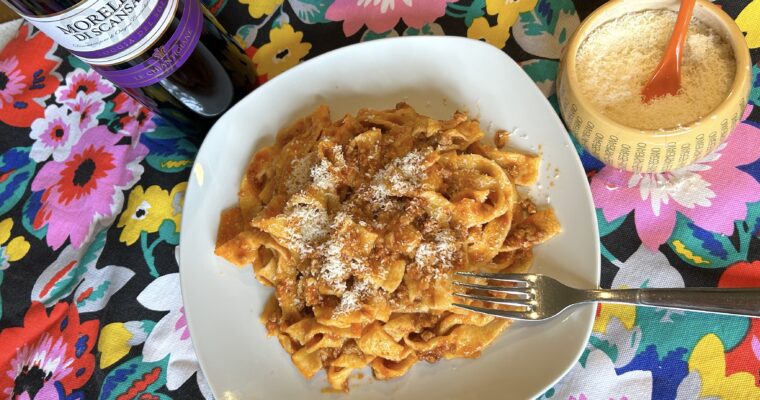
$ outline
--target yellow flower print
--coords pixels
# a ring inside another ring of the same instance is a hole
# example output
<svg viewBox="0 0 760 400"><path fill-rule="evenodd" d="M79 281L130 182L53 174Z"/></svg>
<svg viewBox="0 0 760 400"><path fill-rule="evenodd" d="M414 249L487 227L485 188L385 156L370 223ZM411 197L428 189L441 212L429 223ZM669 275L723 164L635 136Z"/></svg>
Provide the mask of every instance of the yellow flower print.
<svg viewBox="0 0 760 400"><path fill-rule="evenodd" d="M737 372L730 375L726 375L726 361L724 345L715 334L710 333L703 337L696 345L688 361L689 372L696 371L701 377L701 390L700 397L705 397L727 399L760 399L760 388L755 386L755 379L753 375L747 372Z"/></svg>
<svg viewBox="0 0 760 400"><path fill-rule="evenodd" d="M182 213L182 208L184 203L185 193L187 189L188 183L183 181L182 183L176 185L171 191L169 197L171 201L172 211L172 219L175 223L176 231L179 232L180 228L181 219Z"/></svg>
<svg viewBox="0 0 760 400"><path fill-rule="evenodd" d="M473 20L473 22L467 31L467 37L473 39L482 40L498 48L502 48L504 47L509 36L509 25L501 25L497 23L497 25L491 26L485 17L480 17Z"/></svg>
<svg viewBox="0 0 760 400"><path fill-rule="evenodd" d="M155 185L151 186L145 191L142 186L138 185L131 191L128 201L127 206L120 217L117 227L124 228L121 233L119 239L122 242L131 245L136 242L143 231L150 233L157 232L161 224L166 219L175 219L174 210L169 192Z"/></svg>
<svg viewBox="0 0 760 400"><path fill-rule="evenodd" d="M270 15L282 4L284 0L238 0L243 4L247 4L249 13L253 18L259 18L265 15Z"/></svg>
<svg viewBox="0 0 760 400"><path fill-rule="evenodd" d="M127 322L116 322L106 325L102 328L98 338L97 347L100 357L100 368L105 369L117 362L127 355L132 347L144 343L148 335L155 325L153 321L131 321Z"/></svg>
<svg viewBox="0 0 760 400"><path fill-rule="evenodd" d="M760 47L760 24L757 22L760 21L760 0L754 0L744 8L736 18L736 22L740 29L742 31L746 33L746 41L749 48L756 48Z"/></svg>
<svg viewBox="0 0 760 400"><path fill-rule="evenodd" d="M515 22L519 13L532 10L535 6L538 0L486 0L486 12L490 15L497 15L502 18L511 25Z"/></svg>
<svg viewBox="0 0 760 400"><path fill-rule="evenodd" d="M290 24L285 24L280 27L270 30L269 35L270 42L259 48L253 57L259 75L265 74L270 79L299 63L303 57L307 55L312 47L310 43L302 42L303 32L295 32L293 28Z"/></svg>
<svg viewBox="0 0 760 400"><path fill-rule="evenodd" d="M634 324L636 316L636 307L631 305L601 304L600 306L600 310L595 320L592 331L605 334L610 320L614 317L618 318L625 327L626 329L631 330Z"/></svg>
<svg viewBox="0 0 760 400"><path fill-rule="evenodd" d="M510 35L510 28L517 20L520 13L530 11L535 7L537 0L486 0L486 12L490 15L497 15L497 23L491 26L485 17L476 18L468 29L467 36L472 39L483 40L499 48L503 48Z"/></svg>
<svg viewBox="0 0 760 400"><path fill-rule="evenodd" d="M7 269L11 263L19 260L27 254L30 248L30 244L24 237L18 236L9 241L13 225L13 221L10 217L0 221L0 271Z"/></svg>
<svg viewBox="0 0 760 400"><path fill-rule="evenodd" d="M125 328L123 323L117 322L106 325L101 331L97 343L98 350L101 354L100 359L100 368L104 369L118 361L128 354L131 347L129 342L133 335Z"/></svg>
<svg viewBox="0 0 760 400"><path fill-rule="evenodd" d="M132 245L139 240L143 255L151 275L156 277L160 275L157 270L153 253L157 246L162 243L167 243L174 246L178 245L183 202L187 186L187 181L176 185L170 192L155 185L151 186L146 190L141 186L135 186L130 195L126 206L119 219L117 226L123 229L118 240L128 245ZM159 233L151 242L148 238L148 234L157 232Z"/></svg>

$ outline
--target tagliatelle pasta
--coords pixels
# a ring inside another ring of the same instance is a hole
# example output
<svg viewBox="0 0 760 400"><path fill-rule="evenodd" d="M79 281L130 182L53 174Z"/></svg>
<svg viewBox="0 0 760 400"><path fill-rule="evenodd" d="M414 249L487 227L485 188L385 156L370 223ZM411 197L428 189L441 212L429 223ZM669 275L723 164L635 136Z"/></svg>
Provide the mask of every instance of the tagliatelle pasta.
<svg viewBox="0 0 760 400"><path fill-rule="evenodd" d="M436 120L419 114L402 102L391 110L364 109L333 122L325 105L278 133L275 144L257 151L250 160L240 185L238 205L222 213L215 253L238 266L252 265L258 281L274 288L273 298L261 317L270 335L275 335L301 373L308 378L325 369L330 386L347 391L349 377L354 370L370 366L376 379L388 379L404 375L417 361L435 362L442 358L476 357L507 327L510 322L452 307L452 274L457 271L524 272L531 266L532 247L553 237L561 228L551 209L538 209L529 200L520 198L515 185L533 185L538 178L539 158L480 144L483 134L479 122L458 111L450 120Z"/></svg>

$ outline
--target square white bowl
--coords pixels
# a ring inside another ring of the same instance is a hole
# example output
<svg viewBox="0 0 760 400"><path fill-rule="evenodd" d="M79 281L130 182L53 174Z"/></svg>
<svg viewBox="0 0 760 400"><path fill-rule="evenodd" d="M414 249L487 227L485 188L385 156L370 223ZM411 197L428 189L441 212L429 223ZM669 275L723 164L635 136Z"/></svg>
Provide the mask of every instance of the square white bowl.
<svg viewBox="0 0 760 400"><path fill-rule="evenodd" d="M366 107L389 108L403 100L424 114L443 119L460 109L479 119L487 135L501 129L511 130L510 147L542 155L541 178L529 194L539 205L550 201L563 227L563 233L535 249L534 272L545 273L579 288L596 288L599 280L599 243L596 219L587 180L571 141L556 113L531 79L504 53L489 45L469 39L449 37L416 37L380 40L342 48L303 63L264 84L233 107L212 128L201 147L193 167L184 205L179 259L183 297L191 335L202 368L217 399L387 399L527 399L541 394L571 368L584 350L593 322L595 307L591 304L577 307L545 322L516 322L477 358L418 364L403 378L379 382L370 376L352 380L349 395L322 392L328 385L322 372L310 381L301 376L275 338L268 338L258 316L272 291L255 281L251 268L238 269L213 254L220 212L236 203L239 180L252 153L272 140L280 129L310 112L321 103L329 104L334 119Z"/></svg>

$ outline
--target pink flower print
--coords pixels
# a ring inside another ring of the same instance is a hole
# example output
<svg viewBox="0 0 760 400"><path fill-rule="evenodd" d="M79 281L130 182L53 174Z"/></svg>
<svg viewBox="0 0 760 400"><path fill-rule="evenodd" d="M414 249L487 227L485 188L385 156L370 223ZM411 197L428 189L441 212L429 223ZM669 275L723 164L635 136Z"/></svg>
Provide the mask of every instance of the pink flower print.
<svg viewBox="0 0 760 400"><path fill-rule="evenodd" d="M114 111L118 114L136 114L143 108L141 104L124 92L120 92L114 99Z"/></svg>
<svg viewBox="0 0 760 400"><path fill-rule="evenodd" d="M760 128L742 121L724 144L711 154L691 165L674 171L663 173L636 174L606 167L594 176L591 182L591 188L596 206L602 209L605 218L609 221L619 218L633 211L637 231L642 241L648 248L655 250L669 239L675 226L677 213L681 213L702 229L726 235L732 235L735 221L746 218L746 203L760 201L760 185L754 177L738 168L758 160L756 153L746 150L760 147ZM744 120L751 110L748 106Z"/></svg>
<svg viewBox="0 0 760 400"><path fill-rule="evenodd" d="M433 22L438 18L444 15L447 3L456 0L337 0L327 9L326 18L332 21L343 21L344 34L348 37L356 33L365 24L370 31L378 33L386 32L395 27L401 18L407 26L420 30L425 24Z"/></svg>
<svg viewBox="0 0 760 400"><path fill-rule="evenodd" d="M135 143L141 133L154 130L156 126L152 119L155 115L127 94L122 92L114 98L114 111L119 114L124 114L119 120L114 130L117 130L123 134L132 137Z"/></svg>
<svg viewBox="0 0 760 400"><path fill-rule="evenodd" d="M81 323L78 311L75 306L62 302L50 306L49 313L42 303L33 301L24 315L23 326L6 328L0 331L0 342L2 346L0 361L0 395L4 399L26 400L41 399L80 398L79 389L91 378L95 365L95 358L91 351L97 342L99 323L96 319Z"/></svg>
<svg viewBox="0 0 760 400"><path fill-rule="evenodd" d="M67 356L67 350L68 344L63 341L63 337L59 337L54 342L52 337L46 332L35 345L26 345L17 351L15 358L11 362L11 368L8 374L13 376L26 374L30 376L29 369L36 367L50 376L46 379L42 380L42 385L36 392L35 398L58 398L55 382L63 380L72 372L72 366L74 359ZM28 397L29 393L24 393L19 398Z"/></svg>
<svg viewBox="0 0 760 400"><path fill-rule="evenodd" d="M580 394L577 398L575 396L571 396L567 399L570 400L588 400L585 394Z"/></svg>
<svg viewBox="0 0 760 400"><path fill-rule="evenodd" d="M2 108L4 104L9 104L13 102L14 97L22 93L24 88L23 80L26 78L18 68L18 60L15 55L10 57L1 61L0 62L0 108Z"/></svg>
<svg viewBox="0 0 760 400"><path fill-rule="evenodd" d="M38 162L42 162L48 159L52 155L54 160L61 161L67 158L72 145L77 142L81 135L79 115L75 113L70 114L66 108L52 105L45 109L44 117L38 118L32 123L31 128L30 137L35 140L31 148L30 154L30 158Z"/></svg>
<svg viewBox="0 0 760 400"><path fill-rule="evenodd" d="M175 331L182 331L180 338L180 340L187 340L189 337L189 330L187 325L187 321L184 309L182 306L179 311L180 313L180 317L175 324Z"/></svg>
<svg viewBox="0 0 760 400"><path fill-rule="evenodd" d="M111 133L105 126L98 126L85 132L79 141L73 147L68 157L61 161L50 161L43 166L32 181L31 187L32 191L44 191L41 198L42 204L32 223L37 230L47 225L46 243L54 249L61 247L68 237L75 248L81 247L97 225L115 217L123 205L123 191L131 187L142 174L144 168L139 164L149 151L143 144L131 145L117 145L122 136Z"/></svg>
<svg viewBox="0 0 760 400"><path fill-rule="evenodd" d="M105 107L105 102L97 96L78 96L67 104L71 111L79 115L80 122L79 125L80 130L85 131L98 125L97 117L102 113Z"/></svg>
<svg viewBox="0 0 760 400"><path fill-rule="evenodd" d="M112 83L104 79L94 70L87 71L80 69L76 69L65 76L66 85L60 87L56 90L55 95L56 101L62 104L68 104L75 101L78 96L94 97L102 99L114 93L115 89Z"/></svg>

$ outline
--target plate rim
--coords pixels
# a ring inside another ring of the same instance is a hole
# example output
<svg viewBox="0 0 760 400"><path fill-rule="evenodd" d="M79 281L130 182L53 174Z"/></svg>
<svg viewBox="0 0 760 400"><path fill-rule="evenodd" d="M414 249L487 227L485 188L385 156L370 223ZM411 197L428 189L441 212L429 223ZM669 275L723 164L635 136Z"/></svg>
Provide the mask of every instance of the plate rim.
<svg viewBox="0 0 760 400"><path fill-rule="evenodd" d="M406 46L405 43L424 42L454 42L467 46L480 47L486 51L498 54L516 67L528 80L533 81L516 61L504 51L481 41L459 36L405 36L401 37L382 38L366 42L355 43L331 50L304 61L268 80L242 98L222 115L210 128L199 147L190 169L188 177L188 185L182 209L181 226L187 226L184 219L191 218L185 211L187 201L195 191L195 185L190 184L195 178L198 159L211 135L218 136L223 134L214 129L246 107L242 104L250 97L264 96L261 89L271 82L284 81L301 70L323 62L324 59L345 57L342 53L352 53L359 47ZM593 247L596 255L593 276L586 277L594 283L593 288L600 288L601 266L600 239L596 209L588 182L581 189L586 200L585 204L592 218L590 222L594 236ZM191 338L196 335L191 311L186 305L187 273L182 273L183 236L180 230L180 240L176 254L180 284L181 296ZM581 336L587 344L590 337L595 319L595 312L589 310L597 308L597 302L590 302L572 307L561 312L555 318L572 313L586 313L586 318L582 320L584 329ZM581 344L574 352L573 361L566 366L562 372L532 396L534 398L540 396L562 379L575 366L585 350L586 346ZM540 99L554 123L558 126L565 135L570 135L560 117L545 95L536 86L535 89L541 93ZM207 383L215 397L223 392L216 390L206 372L205 361L198 349L198 341L190 340L198 361L199 371L203 370ZM572 150L576 154L572 161L576 169L583 173L584 169L580 157L576 151ZM268 91L275 90L270 84ZM572 144L570 137L565 139Z"/></svg>

